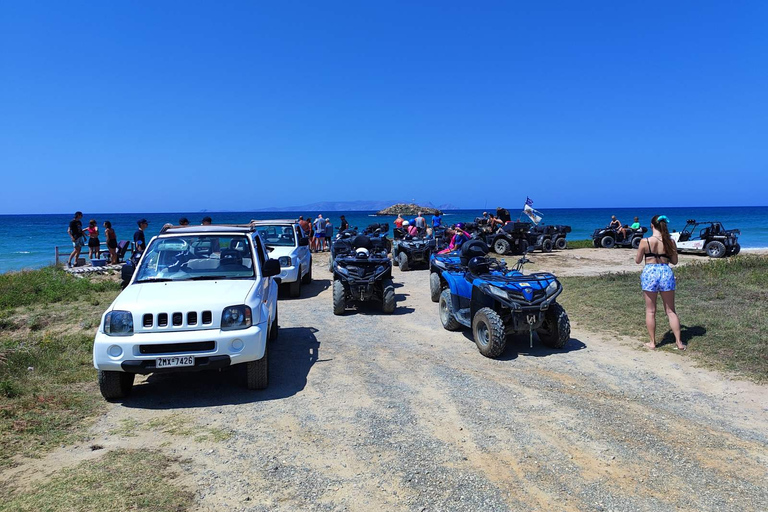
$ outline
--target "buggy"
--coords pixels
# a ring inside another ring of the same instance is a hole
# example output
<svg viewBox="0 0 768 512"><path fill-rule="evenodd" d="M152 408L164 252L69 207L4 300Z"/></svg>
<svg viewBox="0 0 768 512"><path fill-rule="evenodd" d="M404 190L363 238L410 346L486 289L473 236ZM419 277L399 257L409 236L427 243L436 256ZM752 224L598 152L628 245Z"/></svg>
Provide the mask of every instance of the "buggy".
<svg viewBox="0 0 768 512"><path fill-rule="evenodd" d="M334 277L332 289L333 293L333 311L335 315L343 315L349 303L354 301L365 302L374 300L381 302L383 313L393 313L395 308L395 299L394 286L392 280L392 262L388 255L384 239L360 234L345 240L340 245L338 240L333 244L336 252L331 264Z"/></svg>
<svg viewBox="0 0 768 512"><path fill-rule="evenodd" d="M700 222L690 219L682 231L671 233L671 237L675 241L678 252L705 254L713 258L720 258L737 254L741 251L738 239L739 229L725 230L719 221L708 221Z"/></svg>
<svg viewBox="0 0 768 512"><path fill-rule="evenodd" d="M458 330L463 327L471 327L475 344L482 355L491 358L499 357L505 349L507 337L512 334L528 332L531 345L533 345L533 331L537 332L540 341L553 348L563 348L570 337L570 323L566 312L556 300L563 288L554 275L547 273L523 274L523 266L530 261L523 255L513 270L509 270L504 262L483 256L474 256L475 252L482 252L482 248L470 244L460 252L458 265L446 265L438 277L446 285L439 293L439 315L443 327L448 330Z"/></svg>
<svg viewBox="0 0 768 512"><path fill-rule="evenodd" d="M638 248L644 235L648 229L647 227L642 227L635 229L630 228L629 225L623 225L624 233L618 228L614 228L608 227L595 229L592 236L593 244L596 248L630 247L634 249Z"/></svg>

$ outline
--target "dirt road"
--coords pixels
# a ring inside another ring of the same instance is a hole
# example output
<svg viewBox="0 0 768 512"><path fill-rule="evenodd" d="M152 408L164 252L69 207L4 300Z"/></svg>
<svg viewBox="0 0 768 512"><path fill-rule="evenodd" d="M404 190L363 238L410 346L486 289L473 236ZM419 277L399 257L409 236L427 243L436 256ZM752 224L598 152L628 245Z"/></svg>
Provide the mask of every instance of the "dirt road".
<svg viewBox="0 0 768 512"><path fill-rule="evenodd" d="M333 316L326 255L316 257L313 284L304 288L301 298L280 300L280 337L271 347L270 389L251 393L240 387L235 371L140 378L131 399L113 406L96 425L89 443L62 449L43 460L19 466L16 476L38 478L58 467L100 455L87 446L158 448L188 459L180 466L181 481L196 492L200 510L573 510L765 510L768 499L768 394L764 388L693 367L684 354L639 351L640 341L609 338L584 331L573 318L572 338L564 351L552 351L519 338L498 361L482 357L467 332L448 332L441 328L436 305L429 300L428 271L394 272L398 303L394 316L381 315L377 307L364 307L340 317ZM176 423L186 425L187 435L163 426Z"/></svg>

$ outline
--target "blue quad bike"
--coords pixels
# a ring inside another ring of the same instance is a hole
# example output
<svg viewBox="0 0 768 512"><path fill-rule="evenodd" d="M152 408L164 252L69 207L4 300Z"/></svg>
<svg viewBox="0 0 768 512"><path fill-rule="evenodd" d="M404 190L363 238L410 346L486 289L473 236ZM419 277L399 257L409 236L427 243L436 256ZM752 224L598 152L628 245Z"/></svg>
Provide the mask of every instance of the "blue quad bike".
<svg viewBox="0 0 768 512"><path fill-rule="evenodd" d="M524 255L512 270L508 269L505 263L480 254L489 248L481 241L473 241L464 245L458 254L438 255L432 259L430 287L436 280L440 287L438 300L441 323L446 330L458 330L463 327L470 327L479 352L486 357L495 358L504 352L508 335L528 332L532 348L534 330L544 345L559 349L565 346L570 337L570 324L566 311L556 300L562 290L562 286L553 274L545 273L523 274L523 266L530 261Z"/></svg>

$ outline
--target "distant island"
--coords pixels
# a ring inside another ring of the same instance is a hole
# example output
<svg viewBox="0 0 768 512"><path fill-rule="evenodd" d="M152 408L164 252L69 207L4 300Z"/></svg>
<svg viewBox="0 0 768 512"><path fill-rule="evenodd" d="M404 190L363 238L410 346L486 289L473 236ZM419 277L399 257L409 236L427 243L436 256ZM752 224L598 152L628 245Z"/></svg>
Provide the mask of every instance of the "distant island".
<svg viewBox="0 0 768 512"><path fill-rule="evenodd" d="M391 200L387 201L371 200L345 201L327 201L308 204L277 207L258 208L253 210L255 212L322 212L339 211L343 212L358 211L380 211L388 210L401 204L412 204L417 202L412 199L410 203L403 201ZM425 206L416 206L416 208L422 208L422 212L431 212L436 209L432 202L426 201L418 201ZM458 209L453 205L449 204L441 204L436 208L442 211Z"/></svg>
<svg viewBox="0 0 768 512"><path fill-rule="evenodd" d="M435 215L438 209L427 206L421 206L416 204L398 203L383 209L377 212L376 215L385 216L392 216L400 214L403 215L415 215L422 211L422 214Z"/></svg>

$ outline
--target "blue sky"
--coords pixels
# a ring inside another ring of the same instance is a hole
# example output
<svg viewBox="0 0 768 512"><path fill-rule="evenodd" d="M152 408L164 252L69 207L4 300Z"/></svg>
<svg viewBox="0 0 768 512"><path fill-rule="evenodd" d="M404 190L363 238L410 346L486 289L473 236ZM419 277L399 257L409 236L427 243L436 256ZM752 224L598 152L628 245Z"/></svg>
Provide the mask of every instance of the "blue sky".
<svg viewBox="0 0 768 512"><path fill-rule="evenodd" d="M767 205L768 145L768 2L612 2L333 2L169 2L36 2L5 0L0 9L0 213L67 213L77 209L108 212L243 210L335 200L409 198L470 208L501 204L517 207L530 195L538 207Z"/></svg>

